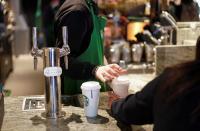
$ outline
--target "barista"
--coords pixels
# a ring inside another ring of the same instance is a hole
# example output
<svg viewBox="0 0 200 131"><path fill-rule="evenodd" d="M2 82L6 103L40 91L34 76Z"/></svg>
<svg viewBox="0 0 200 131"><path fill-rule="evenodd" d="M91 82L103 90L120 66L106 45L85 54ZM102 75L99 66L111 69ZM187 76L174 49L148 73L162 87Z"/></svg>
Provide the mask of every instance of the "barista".
<svg viewBox="0 0 200 131"><path fill-rule="evenodd" d="M62 94L73 95L77 94L81 92L80 88L81 84L85 81L91 80L95 80L95 78L103 82L109 81L120 75L120 74L126 72L116 64L104 65L102 32L106 22L104 18L98 16L98 10L96 2L92 0L66 0L57 12L55 26L55 33L56 43L58 47L62 47L63 43L62 42L62 26L68 26L68 34L69 38L68 42L70 47L71 52L68 57L69 61L69 67L67 71L64 65L64 61L65 60L61 59L61 65L63 69L62 84ZM101 91L105 91L107 90L105 86L102 86Z"/></svg>

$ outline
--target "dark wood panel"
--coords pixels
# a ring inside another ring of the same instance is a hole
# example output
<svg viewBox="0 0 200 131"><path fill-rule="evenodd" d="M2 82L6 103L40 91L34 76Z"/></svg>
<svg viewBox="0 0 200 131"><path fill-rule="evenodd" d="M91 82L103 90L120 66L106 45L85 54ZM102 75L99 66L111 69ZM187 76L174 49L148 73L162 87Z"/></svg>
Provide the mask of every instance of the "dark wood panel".
<svg viewBox="0 0 200 131"><path fill-rule="evenodd" d="M4 98L1 92L0 93L0 131L2 126L4 114Z"/></svg>
<svg viewBox="0 0 200 131"><path fill-rule="evenodd" d="M3 84L4 84L5 81L11 71L12 71L13 67L12 52L12 33L8 34L6 34L1 36L0 39L0 83Z"/></svg>

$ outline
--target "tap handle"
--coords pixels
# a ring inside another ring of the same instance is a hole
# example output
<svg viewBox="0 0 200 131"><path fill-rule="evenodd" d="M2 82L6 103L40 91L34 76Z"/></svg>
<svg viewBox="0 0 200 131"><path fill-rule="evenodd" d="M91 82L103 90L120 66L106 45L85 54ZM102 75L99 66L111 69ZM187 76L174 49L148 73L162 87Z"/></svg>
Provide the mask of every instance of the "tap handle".
<svg viewBox="0 0 200 131"><path fill-rule="evenodd" d="M68 30L67 26L63 26L62 29L63 44L63 48L65 53L64 54L64 59L66 71L68 68L68 56L66 56L70 53L70 49L68 43Z"/></svg>
<svg viewBox="0 0 200 131"><path fill-rule="evenodd" d="M68 30L67 26L63 26L62 28L62 32L63 42L63 47L67 47L68 45Z"/></svg>
<svg viewBox="0 0 200 131"><path fill-rule="evenodd" d="M68 56L66 56L68 55L64 56L65 68L67 71L68 67Z"/></svg>
<svg viewBox="0 0 200 131"><path fill-rule="evenodd" d="M34 56L34 70L37 70L37 66L38 60L36 56Z"/></svg>
<svg viewBox="0 0 200 131"><path fill-rule="evenodd" d="M36 49L38 48L37 43L37 29L38 28L34 27L33 26L32 33L33 37L32 35L33 48Z"/></svg>
<svg viewBox="0 0 200 131"><path fill-rule="evenodd" d="M32 39L33 45L32 50L32 54L34 58L33 57L34 70L37 70L37 48L38 50L37 43L37 29L38 28L34 27L32 29Z"/></svg>

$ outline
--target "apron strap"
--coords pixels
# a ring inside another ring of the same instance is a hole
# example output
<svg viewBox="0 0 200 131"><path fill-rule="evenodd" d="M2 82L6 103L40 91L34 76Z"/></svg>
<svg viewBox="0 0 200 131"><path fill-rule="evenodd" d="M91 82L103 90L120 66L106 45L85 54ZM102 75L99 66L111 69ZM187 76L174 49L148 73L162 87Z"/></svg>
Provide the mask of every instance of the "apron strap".
<svg viewBox="0 0 200 131"><path fill-rule="evenodd" d="M92 6L93 3L92 0L86 0L87 4L91 6Z"/></svg>
<svg viewBox="0 0 200 131"><path fill-rule="evenodd" d="M94 5L93 0L86 0L86 2L88 6L89 10L92 14L94 17L94 12L93 3Z"/></svg>

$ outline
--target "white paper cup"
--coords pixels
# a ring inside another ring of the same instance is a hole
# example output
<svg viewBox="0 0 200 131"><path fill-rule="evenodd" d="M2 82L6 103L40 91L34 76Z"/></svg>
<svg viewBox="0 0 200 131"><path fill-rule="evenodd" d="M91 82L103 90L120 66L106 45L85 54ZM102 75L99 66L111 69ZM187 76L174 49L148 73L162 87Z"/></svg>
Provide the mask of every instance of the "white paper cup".
<svg viewBox="0 0 200 131"><path fill-rule="evenodd" d="M85 82L81 85L82 93L82 94L84 98L84 107L85 115L88 117L96 117L98 113L98 109L99 101L100 90L101 86L100 86L99 82L93 81L87 81L89 82Z"/></svg>
<svg viewBox="0 0 200 131"><path fill-rule="evenodd" d="M128 91L130 83L127 77L123 76L120 76L118 77L112 81L111 86L111 87L116 95L117 95L121 98L123 98L127 96L128 95Z"/></svg>

